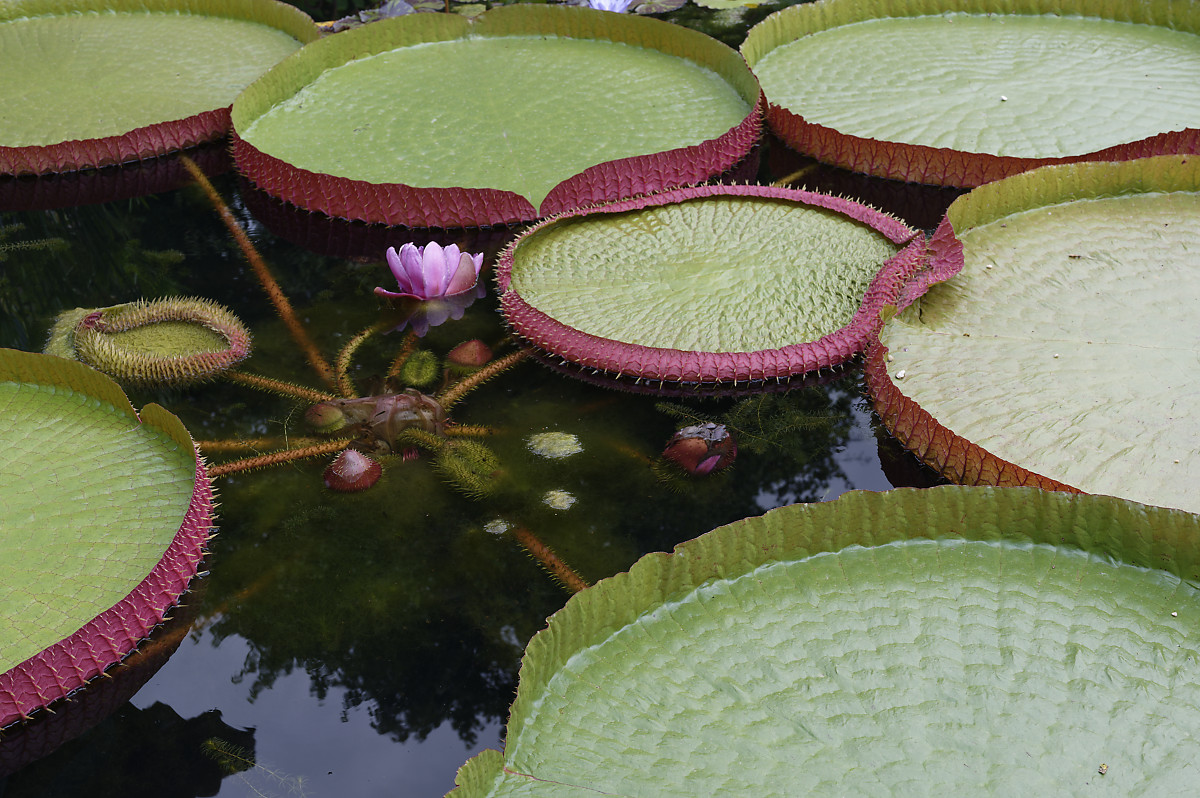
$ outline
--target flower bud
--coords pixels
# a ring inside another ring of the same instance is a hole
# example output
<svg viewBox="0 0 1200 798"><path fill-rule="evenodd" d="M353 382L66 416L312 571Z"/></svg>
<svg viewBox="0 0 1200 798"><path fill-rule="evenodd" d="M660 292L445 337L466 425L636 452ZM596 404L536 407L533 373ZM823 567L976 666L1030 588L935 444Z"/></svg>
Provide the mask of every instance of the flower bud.
<svg viewBox="0 0 1200 798"><path fill-rule="evenodd" d="M382 468L379 462L353 449L347 449L340 453L326 469L324 473L324 482L327 487L338 492L354 492L364 490L374 485L381 476Z"/></svg>
<svg viewBox="0 0 1200 798"><path fill-rule="evenodd" d="M333 432L346 426L347 422L344 412L332 402L320 402L309 407L304 414L304 421L313 431L325 433Z"/></svg>
<svg viewBox="0 0 1200 798"><path fill-rule="evenodd" d="M663 452L663 457L674 462L690 474L705 475L722 469L730 465L736 457L737 451L735 439L725 426L712 423L687 426L678 431L672 438Z"/></svg>

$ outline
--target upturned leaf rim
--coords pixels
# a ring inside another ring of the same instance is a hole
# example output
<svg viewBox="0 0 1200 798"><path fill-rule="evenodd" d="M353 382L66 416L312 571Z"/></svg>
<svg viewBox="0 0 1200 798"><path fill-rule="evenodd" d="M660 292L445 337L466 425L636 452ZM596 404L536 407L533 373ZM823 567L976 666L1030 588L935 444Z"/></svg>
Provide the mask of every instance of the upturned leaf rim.
<svg viewBox="0 0 1200 798"><path fill-rule="evenodd" d="M201 145L225 136L230 131L230 107L226 106L133 129L119 135L63 141L48 145L0 146L0 175L41 175L82 171L148 160ZM276 0L3 0L0 4L0 25L10 20L96 12L173 13L223 17L253 22L276 28L302 43L314 41L322 35L320 29L309 16L292 5Z"/></svg>
<svg viewBox="0 0 1200 798"><path fill-rule="evenodd" d="M1200 580L1199 516L1184 511L1150 506L1108 496L1076 495L1030 488L948 486L928 488L902 488L883 492L851 491L832 501L792 505L725 525L676 546L673 551L646 554L629 569L576 594L527 645L522 661L518 687L506 731L506 746L521 745L526 725L538 723L538 707L556 675L576 656L601 644L662 606L676 603L714 582L746 578L765 565L803 560L858 547L869 549L893 544L925 541L1033 544L1079 551L1106 561L1169 574L1194 588ZM539 786L538 775L512 763L508 753L488 748L462 765L449 798L477 798L491 794L505 777L529 775L531 788ZM518 754L530 769L537 760L535 741ZM636 714L645 707L618 707L617 714ZM696 757L695 770L704 771L707 757ZM819 595L820 583L808 587Z"/></svg>
<svg viewBox="0 0 1200 798"><path fill-rule="evenodd" d="M1090 152L1058 157L1036 158L1014 157L874 139L844 133L830 127L807 121L801 114L778 105L765 96L767 127L789 147L823 163L878 177L936 186L971 188L1041 166L1079 162L1121 161L1167 154L1200 153L1200 129L1193 128L1159 133L1147 138ZM740 49L752 70L771 50L817 32L871 19L915 17L956 12L979 14L1024 15L1070 15L1166 27L1200 34L1200 10L1192 3L1166 0L1150 3L1127 3L1109 0L820 0L781 9L750 29Z"/></svg>
<svg viewBox="0 0 1200 798"><path fill-rule="evenodd" d="M865 349L881 325L880 311L921 292L929 280L924 236L894 217L872 207L843 198L796 189L754 185L709 185L681 188L562 213L549 218L526 230L506 247L497 262L496 279L501 295L501 312L516 334L539 350L580 367L647 382L713 385L786 379L837 366ZM742 197L784 200L831 210L875 230L901 249L878 270L850 324L816 341L799 342L780 348L748 352L687 351L647 346L599 337L570 327L529 304L511 286L518 248L527 238L560 222L594 214L612 214L689 201L725 197Z"/></svg>
<svg viewBox="0 0 1200 798"><path fill-rule="evenodd" d="M206 467L185 427L178 418L157 404L147 404L139 415L116 382L84 364L48 355L0 349L0 381L46 386L83 396L138 425L174 442L182 450L191 452L194 460L193 483L190 499L179 528L159 560L136 587L113 606L90 619L76 631L0 674L0 729L26 719L82 687L133 652L180 599L199 570L214 524L215 494Z"/></svg>
<svg viewBox="0 0 1200 798"><path fill-rule="evenodd" d="M1200 163L1194 155L1164 155L1127 161L1049 165L980 186L955 200L929 242L930 267L927 286L953 278L966 266L961 234L1020 211L1075 200L1145 193L1200 190ZM1031 486L1053 491L1081 493L1085 490L999 456L942 424L932 413L904 393L903 380L897 379L889 365L888 348L878 336L864 355L864 383L877 415L887 432L926 465L955 484L973 486ZM919 294L897 307L902 311L919 298Z"/></svg>
<svg viewBox="0 0 1200 798"><path fill-rule="evenodd" d="M702 33L648 17L567 6L513 5L495 7L471 19L459 15L417 14L382 20L311 44L281 62L248 87L234 103L232 111L232 153L239 172L260 190L300 208L340 219L418 228L475 228L528 222L576 208L709 180L738 164L759 141L764 103L756 80L738 52ZM710 68L735 89L751 108L741 122L715 139L675 149L599 163L559 182L538 207L516 192L491 188L442 187L434 188L351 179L300 168L257 148L238 135L256 118L304 87L322 72L360 58L423 42L452 41L467 37L497 37L542 35L616 42L657 50Z"/></svg>

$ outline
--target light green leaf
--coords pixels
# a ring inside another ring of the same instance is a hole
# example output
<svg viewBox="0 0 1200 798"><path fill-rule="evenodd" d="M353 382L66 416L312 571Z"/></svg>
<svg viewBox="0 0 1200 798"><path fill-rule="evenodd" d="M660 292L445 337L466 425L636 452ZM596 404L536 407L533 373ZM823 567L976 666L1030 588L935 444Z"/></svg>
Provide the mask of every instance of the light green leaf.
<svg viewBox="0 0 1200 798"><path fill-rule="evenodd" d="M1194 788L1193 762L1200 747L1191 731L1200 721L1200 684L1186 675L1200 662L1198 516L1107 498L1019 489L946 488L848 494L832 503L791 506L723 527L664 554L648 554L631 569L575 596L527 648L502 758L488 751L463 767L455 796L712 795L1131 795L1188 795Z"/></svg>

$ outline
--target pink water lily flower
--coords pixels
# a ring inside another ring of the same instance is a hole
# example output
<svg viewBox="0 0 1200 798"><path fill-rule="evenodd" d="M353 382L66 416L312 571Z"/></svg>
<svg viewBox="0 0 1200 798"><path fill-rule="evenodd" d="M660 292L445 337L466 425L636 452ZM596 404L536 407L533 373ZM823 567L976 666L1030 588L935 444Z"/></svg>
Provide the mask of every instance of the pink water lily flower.
<svg viewBox="0 0 1200 798"><path fill-rule="evenodd" d="M386 253L387 262L399 285L399 291L389 291L380 287L375 288L375 294L392 299L410 298L423 301L459 295L468 291L476 285L483 261L483 255L461 252L455 243L443 248L434 241L420 248L406 242L398 252L390 246Z"/></svg>
<svg viewBox="0 0 1200 798"><path fill-rule="evenodd" d="M610 11L618 13L624 13L632 3L632 0L588 0L588 5L594 9Z"/></svg>

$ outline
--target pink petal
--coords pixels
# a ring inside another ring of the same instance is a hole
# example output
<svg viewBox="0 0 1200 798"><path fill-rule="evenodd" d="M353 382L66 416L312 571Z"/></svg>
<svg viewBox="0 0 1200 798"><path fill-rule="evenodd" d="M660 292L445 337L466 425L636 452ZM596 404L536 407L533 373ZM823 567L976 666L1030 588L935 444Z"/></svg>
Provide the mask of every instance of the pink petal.
<svg viewBox="0 0 1200 798"><path fill-rule="evenodd" d="M447 295L449 292L449 287L455 275L460 257L460 250L456 244L451 244L443 249L443 269L440 282L440 295Z"/></svg>
<svg viewBox="0 0 1200 798"><path fill-rule="evenodd" d="M421 266L421 283L417 292L422 299L428 299L443 295L442 285L445 268L443 248L435 242L430 242L422 249Z"/></svg>
<svg viewBox="0 0 1200 798"><path fill-rule="evenodd" d="M482 255L474 256L468 253L462 253L459 257L456 268L448 283L445 293L448 296L456 295L468 290L476 284L482 263Z"/></svg>
<svg viewBox="0 0 1200 798"><path fill-rule="evenodd" d="M402 283L405 278L405 272L401 257L394 247L388 247L386 254L386 258L388 266L397 282Z"/></svg>
<svg viewBox="0 0 1200 798"><path fill-rule="evenodd" d="M406 243L400 248L399 256L402 266L403 275L397 274L397 279L402 292L418 296L422 296L422 255L421 250L411 243Z"/></svg>

